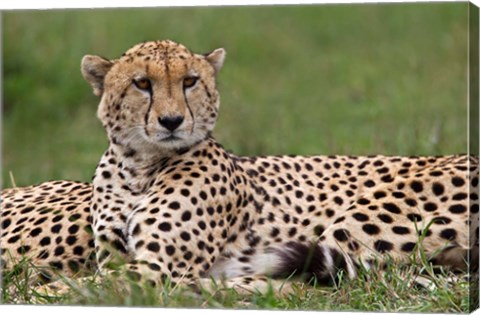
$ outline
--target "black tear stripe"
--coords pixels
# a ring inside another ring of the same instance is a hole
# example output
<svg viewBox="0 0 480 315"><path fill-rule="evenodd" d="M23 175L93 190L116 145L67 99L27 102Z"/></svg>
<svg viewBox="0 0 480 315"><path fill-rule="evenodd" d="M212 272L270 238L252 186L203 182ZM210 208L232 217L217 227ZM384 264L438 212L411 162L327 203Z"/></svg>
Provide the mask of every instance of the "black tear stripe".
<svg viewBox="0 0 480 315"><path fill-rule="evenodd" d="M195 119L193 113L193 112L189 103L186 95L186 91L184 87L183 92L184 98L187 108L192 119L192 123L191 134L193 133L195 125Z"/></svg>
<svg viewBox="0 0 480 315"><path fill-rule="evenodd" d="M149 96L149 105L147 111L145 115L145 125L144 129L147 136L149 135L147 128L149 118L151 109L152 109L153 103L153 90L151 84L148 90ZM148 72L149 68L147 63L146 67L145 72L146 70L146 76L149 77L148 74Z"/></svg>

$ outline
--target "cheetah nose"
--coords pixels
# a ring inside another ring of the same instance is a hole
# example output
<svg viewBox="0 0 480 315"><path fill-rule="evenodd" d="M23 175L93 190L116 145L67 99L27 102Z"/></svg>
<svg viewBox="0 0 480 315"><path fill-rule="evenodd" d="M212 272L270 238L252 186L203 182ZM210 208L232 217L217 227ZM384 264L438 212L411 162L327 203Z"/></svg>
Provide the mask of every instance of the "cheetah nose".
<svg viewBox="0 0 480 315"><path fill-rule="evenodd" d="M183 116L168 116L164 117L159 117L158 120L160 124L161 125L170 131L173 131L179 127L182 122L183 122L184 118Z"/></svg>

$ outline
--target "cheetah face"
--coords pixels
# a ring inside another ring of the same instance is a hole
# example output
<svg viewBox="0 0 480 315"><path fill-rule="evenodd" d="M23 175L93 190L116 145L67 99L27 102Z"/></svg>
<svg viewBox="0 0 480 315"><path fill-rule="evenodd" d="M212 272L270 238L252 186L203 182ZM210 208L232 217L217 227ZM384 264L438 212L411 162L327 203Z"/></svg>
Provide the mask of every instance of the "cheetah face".
<svg viewBox="0 0 480 315"><path fill-rule="evenodd" d="M142 43L133 47L116 60L107 60L101 57L86 55L82 61L82 74L91 85L96 95L101 96L97 114L108 134L110 141L138 151L174 150L189 147L207 137L213 129L218 116L219 104L219 95L216 87L215 78L223 63L225 55L224 49L217 49L206 55L193 54L184 46L168 40Z"/></svg>

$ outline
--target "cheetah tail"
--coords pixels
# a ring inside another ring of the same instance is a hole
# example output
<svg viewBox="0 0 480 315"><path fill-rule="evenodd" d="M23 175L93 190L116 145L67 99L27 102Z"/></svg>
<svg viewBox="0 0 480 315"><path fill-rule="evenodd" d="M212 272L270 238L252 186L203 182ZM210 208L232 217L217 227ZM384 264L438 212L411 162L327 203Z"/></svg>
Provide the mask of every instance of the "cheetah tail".
<svg viewBox="0 0 480 315"><path fill-rule="evenodd" d="M289 242L283 247L274 250L279 260L272 272L272 277L277 278L283 278L293 276L300 276L307 281L314 279L319 285L331 285L337 283L338 278L342 272L346 273L349 278L353 279L356 275L354 263L348 255L334 248L330 248L326 246L317 243L309 244L294 242Z"/></svg>

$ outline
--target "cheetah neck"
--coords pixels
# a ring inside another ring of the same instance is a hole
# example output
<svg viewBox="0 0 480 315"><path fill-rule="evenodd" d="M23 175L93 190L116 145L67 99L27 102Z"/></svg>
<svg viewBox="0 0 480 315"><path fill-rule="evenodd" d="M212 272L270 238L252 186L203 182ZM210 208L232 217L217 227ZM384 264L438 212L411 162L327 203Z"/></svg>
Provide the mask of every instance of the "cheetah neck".
<svg viewBox="0 0 480 315"><path fill-rule="evenodd" d="M189 148L178 150L161 150L149 148L142 151L138 151L129 147L110 142L109 146L102 157L97 167L94 180L94 186L100 185L104 185L108 182L112 186L120 186L124 190L130 191L135 196L144 193L151 187L161 171L165 167L173 160L178 157L186 155L195 148L201 147L202 143L207 141L207 139L196 144Z"/></svg>

